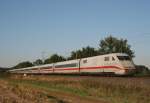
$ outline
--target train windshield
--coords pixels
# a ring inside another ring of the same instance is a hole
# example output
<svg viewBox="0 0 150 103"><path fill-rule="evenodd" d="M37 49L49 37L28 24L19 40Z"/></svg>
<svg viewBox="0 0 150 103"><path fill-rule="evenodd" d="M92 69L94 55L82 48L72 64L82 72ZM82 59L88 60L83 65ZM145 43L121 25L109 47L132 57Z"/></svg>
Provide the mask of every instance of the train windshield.
<svg viewBox="0 0 150 103"><path fill-rule="evenodd" d="M123 61L127 61L131 60L129 56L117 56L119 60Z"/></svg>

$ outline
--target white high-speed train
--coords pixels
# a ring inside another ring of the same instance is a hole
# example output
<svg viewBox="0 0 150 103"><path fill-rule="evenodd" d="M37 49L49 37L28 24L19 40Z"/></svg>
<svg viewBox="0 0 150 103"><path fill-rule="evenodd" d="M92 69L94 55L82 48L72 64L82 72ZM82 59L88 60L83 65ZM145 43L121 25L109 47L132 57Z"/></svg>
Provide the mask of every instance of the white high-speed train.
<svg viewBox="0 0 150 103"><path fill-rule="evenodd" d="M133 74L135 71L135 66L133 62L127 54L121 53L113 53L111 54L102 55L91 57L85 58L73 60L66 61L49 64L37 66L30 67L26 68L14 69L9 71L9 72L14 73L31 74L51 74L55 73L64 74L72 74L86 73L90 73L95 74L93 73L100 74L105 73L105 74L109 73L107 74L113 73L111 74L124 75Z"/></svg>

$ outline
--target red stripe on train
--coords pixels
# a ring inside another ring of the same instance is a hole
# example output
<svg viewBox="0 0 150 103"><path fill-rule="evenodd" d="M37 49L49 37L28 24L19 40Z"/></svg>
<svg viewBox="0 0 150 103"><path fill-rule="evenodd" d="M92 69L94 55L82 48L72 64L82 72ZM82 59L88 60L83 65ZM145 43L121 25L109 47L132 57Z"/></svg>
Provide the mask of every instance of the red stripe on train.
<svg viewBox="0 0 150 103"><path fill-rule="evenodd" d="M99 66L95 67L83 67L79 69L112 69L110 68L117 69L122 69L122 68L115 66Z"/></svg>
<svg viewBox="0 0 150 103"><path fill-rule="evenodd" d="M54 71L59 71L70 70L79 70L80 69L81 70L86 69L90 70L91 69L113 69L111 68L116 69L120 69L118 70L122 69L122 68L115 66L98 66L96 67L89 67L75 68L63 68L61 69L55 68ZM44 70L43 68L43 71L53 71L52 69L48 69Z"/></svg>

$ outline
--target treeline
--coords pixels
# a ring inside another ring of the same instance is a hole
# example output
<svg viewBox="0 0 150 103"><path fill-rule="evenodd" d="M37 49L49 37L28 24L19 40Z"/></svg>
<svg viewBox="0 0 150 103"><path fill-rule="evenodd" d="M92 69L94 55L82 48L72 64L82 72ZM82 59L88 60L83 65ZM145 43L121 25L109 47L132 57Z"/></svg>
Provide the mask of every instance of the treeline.
<svg viewBox="0 0 150 103"><path fill-rule="evenodd" d="M52 63L59 62L63 61L76 59L88 57L99 55L101 55L111 53L116 53L120 52L122 53L126 53L132 58L134 57L134 53L132 49L131 51L131 46L129 45L127 40L125 39L121 39L123 38L119 39L118 38L111 36L109 36L101 40L100 41L98 47L99 48L89 47L91 46L84 47L78 50L72 51L69 57L66 57L56 54L51 55L51 56L43 61L40 59L38 59L33 62L28 61L22 62L11 68L22 68L34 66L39 65Z"/></svg>
<svg viewBox="0 0 150 103"><path fill-rule="evenodd" d="M136 65L136 71L135 76L150 76L150 69L147 67L143 65Z"/></svg>

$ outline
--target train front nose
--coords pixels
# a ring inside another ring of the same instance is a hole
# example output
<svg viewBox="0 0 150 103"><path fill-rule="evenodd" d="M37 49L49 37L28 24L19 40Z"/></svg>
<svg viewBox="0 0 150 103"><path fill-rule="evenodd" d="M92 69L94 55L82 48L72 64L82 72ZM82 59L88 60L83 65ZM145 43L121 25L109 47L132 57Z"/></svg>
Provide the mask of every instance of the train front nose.
<svg viewBox="0 0 150 103"><path fill-rule="evenodd" d="M137 70L132 68L131 70L131 68L129 69L130 68L125 68L116 72L117 75L133 75L136 71Z"/></svg>
<svg viewBox="0 0 150 103"><path fill-rule="evenodd" d="M126 72L124 73L128 75L129 74L133 74L137 71L136 70L135 68L126 68L124 72Z"/></svg>
<svg viewBox="0 0 150 103"><path fill-rule="evenodd" d="M128 74L126 75L131 74L135 73L136 69L133 62L130 60L131 61L127 60L123 60L125 61L120 61L121 64L124 69L124 74Z"/></svg>

